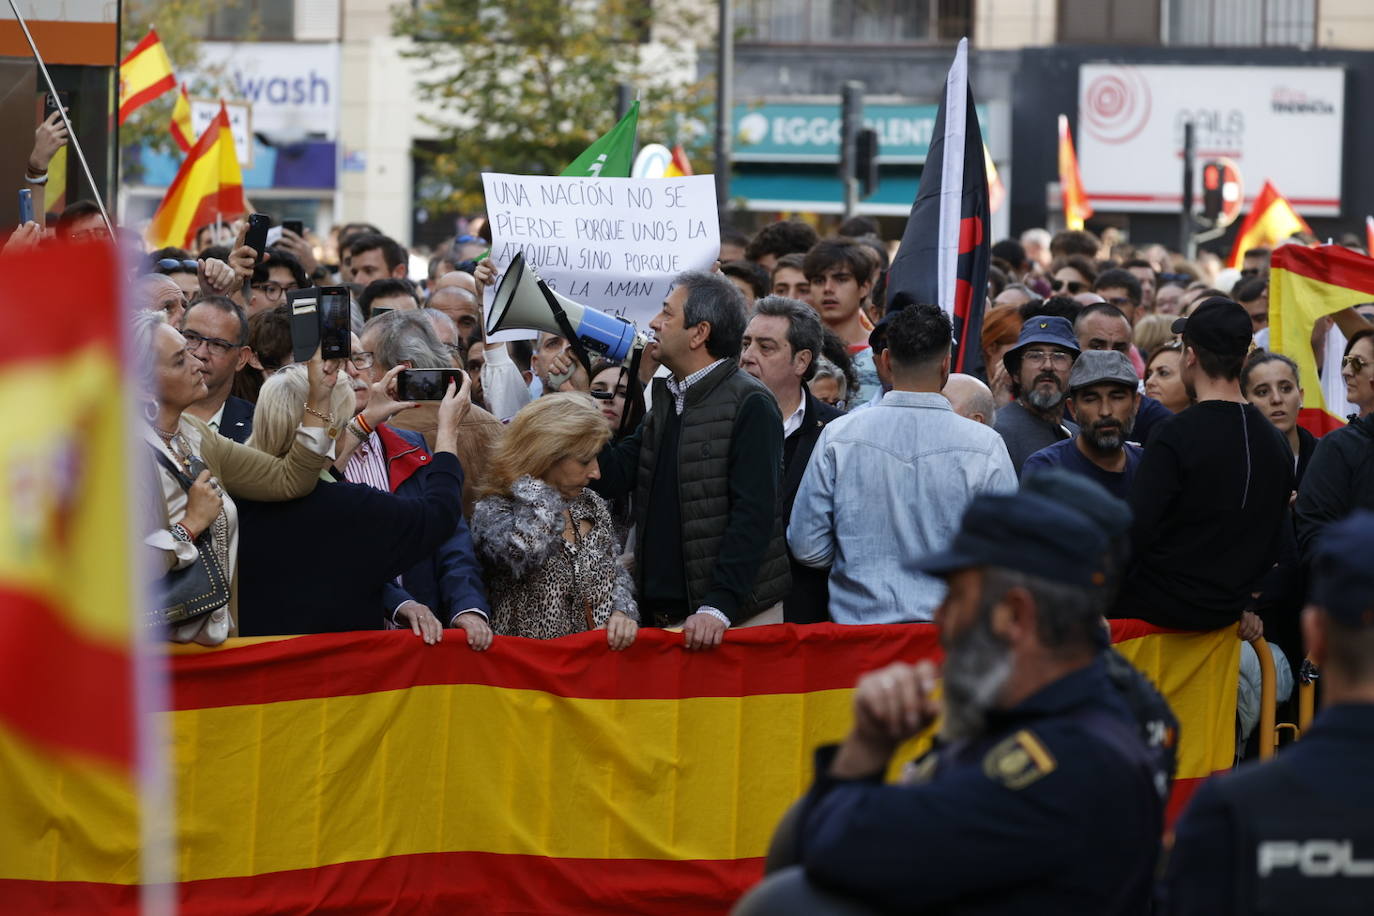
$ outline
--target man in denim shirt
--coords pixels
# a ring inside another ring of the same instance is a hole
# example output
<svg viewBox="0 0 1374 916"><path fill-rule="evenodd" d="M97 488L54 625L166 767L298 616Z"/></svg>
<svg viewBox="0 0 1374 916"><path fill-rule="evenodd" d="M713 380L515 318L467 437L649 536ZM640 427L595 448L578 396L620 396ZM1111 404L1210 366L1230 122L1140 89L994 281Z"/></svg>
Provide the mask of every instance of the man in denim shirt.
<svg viewBox="0 0 1374 916"><path fill-rule="evenodd" d="M797 495L787 535L795 560L808 566L830 569L830 614L835 622L853 624L929 621L945 592L944 583L917 570L918 561L927 554L944 549L956 531L968 504L976 494L1015 492L1018 483L1002 437L987 426L958 416L940 393L950 372L951 322L941 309L932 305L910 305L889 319L887 349L879 355L894 387L875 407L837 419L823 429Z"/></svg>

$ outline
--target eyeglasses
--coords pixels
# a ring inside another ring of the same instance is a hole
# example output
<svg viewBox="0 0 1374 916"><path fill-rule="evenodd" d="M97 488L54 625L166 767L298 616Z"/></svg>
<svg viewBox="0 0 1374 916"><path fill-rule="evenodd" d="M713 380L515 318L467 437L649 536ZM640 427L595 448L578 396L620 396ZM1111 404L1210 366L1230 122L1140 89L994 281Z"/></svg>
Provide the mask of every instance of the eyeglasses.
<svg viewBox="0 0 1374 916"><path fill-rule="evenodd" d="M374 353L369 351L360 351L352 353L348 360L355 369L362 370L370 368L374 365L375 359Z"/></svg>
<svg viewBox="0 0 1374 916"><path fill-rule="evenodd" d="M1072 364L1074 358L1072 354L1062 351L1028 350L1022 356L1022 361L1034 365L1042 365L1048 361L1056 368L1066 368Z"/></svg>
<svg viewBox="0 0 1374 916"><path fill-rule="evenodd" d="M183 331L182 335L186 342L187 350L196 351L202 343L208 345L211 350L218 355L223 356L238 348L239 345L223 339L203 336L193 331Z"/></svg>
<svg viewBox="0 0 1374 916"><path fill-rule="evenodd" d="M450 354L456 358L461 356L463 352L462 346L458 344L448 344L443 344L450 353Z"/></svg>
<svg viewBox="0 0 1374 916"><path fill-rule="evenodd" d="M1052 279L1050 282L1051 289L1056 292L1066 287L1068 294L1077 294L1087 289L1087 284L1079 281L1066 281L1058 279Z"/></svg>
<svg viewBox="0 0 1374 916"><path fill-rule="evenodd" d="M163 258L155 262L155 266L159 272L168 273L186 271L196 273L199 267L198 262L194 260L183 260L172 258Z"/></svg>
<svg viewBox="0 0 1374 916"><path fill-rule="evenodd" d="M284 286L270 281L269 282L257 283L251 285L252 289L260 292L270 301L276 301L282 298L286 292L298 289L299 287L293 284L288 286Z"/></svg>
<svg viewBox="0 0 1374 916"><path fill-rule="evenodd" d="M1342 369L1349 368L1356 374L1361 372L1370 365L1370 362L1356 355L1348 355L1342 359L1341 364Z"/></svg>

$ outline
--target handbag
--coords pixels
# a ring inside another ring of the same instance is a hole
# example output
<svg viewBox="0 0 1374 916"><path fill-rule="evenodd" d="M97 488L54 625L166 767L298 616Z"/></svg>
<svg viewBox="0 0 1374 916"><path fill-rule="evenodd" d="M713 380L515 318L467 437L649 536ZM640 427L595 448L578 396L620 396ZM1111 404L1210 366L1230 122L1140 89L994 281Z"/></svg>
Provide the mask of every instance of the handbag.
<svg viewBox="0 0 1374 916"><path fill-rule="evenodd" d="M228 604L230 599L230 584L223 568L213 550L210 532L208 528L193 542L199 555L196 561L185 567L168 572L156 584L155 614L167 625L179 625L203 616ZM170 472L185 491L189 491L194 481L178 468L161 451L154 451L159 463Z"/></svg>

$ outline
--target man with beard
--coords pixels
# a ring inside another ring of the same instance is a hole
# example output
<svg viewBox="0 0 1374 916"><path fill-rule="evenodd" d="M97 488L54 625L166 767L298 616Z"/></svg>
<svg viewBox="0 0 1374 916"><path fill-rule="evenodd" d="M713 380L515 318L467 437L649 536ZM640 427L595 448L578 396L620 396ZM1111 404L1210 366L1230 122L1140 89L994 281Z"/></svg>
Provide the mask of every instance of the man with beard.
<svg viewBox="0 0 1374 916"><path fill-rule="evenodd" d="M1157 756L1147 747L1129 701L1113 681L1101 649L1100 597L1109 537L1091 518L1039 493L1023 491L1015 495L981 495L972 502L949 549L922 559L917 565L949 583L936 617L945 654L942 699L934 699L937 671L932 663L897 663L863 676L854 692L855 724L843 743L816 751L815 781L796 814L795 857L802 867L777 871L735 911L738 916L799 912L990 912L1125 914L1147 912L1165 807ZM897 748L939 720L942 744L915 763L902 784L883 784Z"/></svg>
<svg viewBox="0 0 1374 916"><path fill-rule="evenodd" d="M1060 467L1090 477L1119 499L1129 500L1131 484L1142 453L1141 447L1129 442L1140 400L1137 388L1138 380L1128 358L1116 350L1089 350L1081 354L1074 364L1069 381L1069 399L1081 429L1076 436L1053 444L1031 455L1024 464L1023 475L1028 475L1036 468Z"/></svg>
<svg viewBox="0 0 1374 916"><path fill-rule="evenodd" d="M1172 328L1185 342L1180 374L1195 404L1161 425L1146 448L1131 487L1133 562L1124 582L1116 614L1123 617L1140 617L1158 625L1189 630L1210 630L1241 623L1241 635L1248 640L1262 635L1262 622L1249 608L1261 578L1276 562L1294 476L1294 458L1284 436L1240 393L1239 374L1251 342L1252 322L1242 306L1224 297L1212 297L1201 302L1186 319L1178 319Z"/></svg>
<svg viewBox="0 0 1374 916"><path fill-rule="evenodd" d="M1003 437L1014 468L1019 476L1027 458L1032 454L1058 441L1072 439L1078 432L1078 426L1064 418L1064 403L1071 368L1080 351L1071 323L1063 317L1040 315L1027 319L1021 330L1017 345L1004 355L1003 363L1012 381L1013 402L997 411L995 429Z"/></svg>

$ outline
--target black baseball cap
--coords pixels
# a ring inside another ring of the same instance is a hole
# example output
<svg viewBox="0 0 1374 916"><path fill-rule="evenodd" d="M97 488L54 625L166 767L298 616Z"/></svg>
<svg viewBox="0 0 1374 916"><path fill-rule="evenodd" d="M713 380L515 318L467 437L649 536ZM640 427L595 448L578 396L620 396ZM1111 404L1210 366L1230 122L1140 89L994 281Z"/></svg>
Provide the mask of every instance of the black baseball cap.
<svg viewBox="0 0 1374 916"><path fill-rule="evenodd" d="M1252 342L1253 328L1251 318L1244 308L1227 297L1213 296L1197 304L1186 318L1180 318L1173 322L1171 329L1173 333L1183 335L1186 343L1219 355L1245 355L1249 350Z"/></svg>

